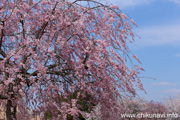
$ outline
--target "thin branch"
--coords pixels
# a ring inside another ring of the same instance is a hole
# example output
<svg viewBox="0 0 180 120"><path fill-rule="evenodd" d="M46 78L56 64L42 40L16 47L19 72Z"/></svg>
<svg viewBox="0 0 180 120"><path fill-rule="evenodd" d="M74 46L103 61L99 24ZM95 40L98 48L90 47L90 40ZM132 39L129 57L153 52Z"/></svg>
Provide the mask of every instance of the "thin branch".
<svg viewBox="0 0 180 120"><path fill-rule="evenodd" d="M1 32L0 45L0 49L2 45L2 42L4 34L4 24L5 24L3 20L2 23L3 29L2 27Z"/></svg>
<svg viewBox="0 0 180 120"><path fill-rule="evenodd" d="M0 54L5 58L7 56L5 52L0 48Z"/></svg>
<svg viewBox="0 0 180 120"><path fill-rule="evenodd" d="M3 95L0 95L0 99L6 99L4 100L8 99L8 97Z"/></svg>

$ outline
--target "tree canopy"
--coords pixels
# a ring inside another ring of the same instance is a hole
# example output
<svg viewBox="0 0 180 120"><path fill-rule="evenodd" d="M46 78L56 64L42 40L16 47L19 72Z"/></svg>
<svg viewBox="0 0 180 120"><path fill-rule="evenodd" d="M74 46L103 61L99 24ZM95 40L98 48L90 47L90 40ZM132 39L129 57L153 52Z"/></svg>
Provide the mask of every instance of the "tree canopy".
<svg viewBox="0 0 180 120"><path fill-rule="evenodd" d="M131 25L136 25L133 20L129 18L120 10L118 6L100 2L96 0L77 0L73 1L63 0L1 0L0 7L0 101L6 109L6 114L7 120L18 119L16 115L18 106L19 109L24 109L25 103L28 108L36 113L42 113L46 116L59 120L64 119L75 119L85 118L87 113L93 114L92 111L95 106L100 105L101 117L107 119L117 119L118 113L123 112L124 108L117 103L117 98L123 99L123 95L135 96L136 92L135 87L139 88L143 90L142 84L138 76L140 70L144 70L139 66L133 64L132 59L136 59L140 63L139 59L134 55L130 53L128 43L132 43L135 38ZM29 112L21 112L25 115ZM128 61L130 64L128 67Z"/></svg>

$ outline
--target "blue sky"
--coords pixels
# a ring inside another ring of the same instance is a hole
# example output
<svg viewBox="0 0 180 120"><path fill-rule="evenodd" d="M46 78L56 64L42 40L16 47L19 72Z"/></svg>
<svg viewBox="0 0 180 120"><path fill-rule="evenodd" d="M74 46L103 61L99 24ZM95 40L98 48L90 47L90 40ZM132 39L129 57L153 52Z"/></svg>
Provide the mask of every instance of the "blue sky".
<svg viewBox="0 0 180 120"><path fill-rule="evenodd" d="M136 41L131 47L132 52L137 55L143 64L142 63L142 67L146 70L140 75L143 76L142 82L147 92L147 95L140 91L138 91L139 95L148 100L162 101L166 98L180 94L180 0L111 0L109 3L117 4L124 13L133 19L138 24L138 28L134 28L135 33L141 37L141 40L136 36ZM148 78L149 77L155 78L155 80Z"/></svg>

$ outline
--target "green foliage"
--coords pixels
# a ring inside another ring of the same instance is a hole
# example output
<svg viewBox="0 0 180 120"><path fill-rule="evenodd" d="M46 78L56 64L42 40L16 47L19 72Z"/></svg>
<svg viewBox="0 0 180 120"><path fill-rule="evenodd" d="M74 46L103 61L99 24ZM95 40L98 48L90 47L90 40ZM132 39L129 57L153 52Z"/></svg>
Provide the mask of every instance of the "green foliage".
<svg viewBox="0 0 180 120"><path fill-rule="evenodd" d="M52 118L52 114L48 109L44 114L44 119L47 120L51 120Z"/></svg>
<svg viewBox="0 0 180 120"><path fill-rule="evenodd" d="M67 116L67 120L73 120L73 115L72 117L69 113ZM80 113L78 119L79 120L85 120L85 119Z"/></svg>
<svg viewBox="0 0 180 120"><path fill-rule="evenodd" d="M73 115L72 117L69 113L67 116L67 120L73 120Z"/></svg>
<svg viewBox="0 0 180 120"><path fill-rule="evenodd" d="M90 113L90 112L95 105L94 103L90 102L91 101L94 99L91 95L86 92L84 96L80 95L78 99L77 103L80 107L79 108L80 110L85 112ZM72 108L72 105L70 101L73 99L77 99L77 96L78 92L82 92L80 91L76 90L78 91L74 91L71 95L70 93L69 99L67 98L61 97L61 101L64 102L70 103ZM51 120L53 116L51 112L48 110L44 113L44 119L47 120ZM67 114L67 120L73 120L73 116L72 116L69 114ZM78 119L81 120L85 120L85 119L79 112L79 116Z"/></svg>

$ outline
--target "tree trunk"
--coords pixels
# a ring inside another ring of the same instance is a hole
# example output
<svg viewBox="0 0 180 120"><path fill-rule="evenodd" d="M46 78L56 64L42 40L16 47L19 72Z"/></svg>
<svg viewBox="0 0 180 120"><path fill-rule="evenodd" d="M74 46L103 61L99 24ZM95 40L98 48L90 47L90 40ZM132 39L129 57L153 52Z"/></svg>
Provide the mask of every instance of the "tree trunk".
<svg viewBox="0 0 180 120"><path fill-rule="evenodd" d="M14 98L14 94L11 93L15 92L13 90L13 84L11 83L9 83L8 95L10 92L10 98L12 99L8 99L7 101L6 110L6 116L7 120L16 120L16 106L18 105L13 105L13 101L11 100L15 100L13 98Z"/></svg>
<svg viewBox="0 0 180 120"><path fill-rule="evenodd" d="M12 101L11 100L7 100L6 111L6 116L7 120L16 120L16 106L14 106L12 105ZM12 109L11 110L11 108L12 108Z"/></svg>

